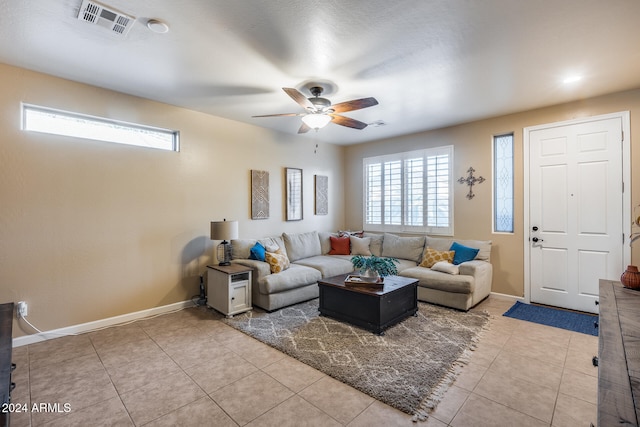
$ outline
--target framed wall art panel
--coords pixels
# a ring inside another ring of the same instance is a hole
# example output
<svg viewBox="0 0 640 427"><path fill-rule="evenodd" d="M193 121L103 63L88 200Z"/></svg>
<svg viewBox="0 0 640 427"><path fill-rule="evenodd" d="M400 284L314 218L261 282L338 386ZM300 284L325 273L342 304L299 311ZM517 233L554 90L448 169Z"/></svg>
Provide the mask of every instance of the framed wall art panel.
<svg viewBox="0 0 640 427"><path fill-rule="evenodd" d="M251 170L251 218L255 220L262 219L269 219L269 172L267 171Z"/></svg>
<svg viewBox="0 0 640 427"><path fill-rule="evenodd" d="M320 175L315 175L315 215L328 215L328 177Z"/></svg>
<svg viewBox="0 0 640 427"><path fill-rule="evenodd" d="M286 211L286 221L295 221L303 219L303 180L302 169L294 168L285 168L285 189Z"/></svg>

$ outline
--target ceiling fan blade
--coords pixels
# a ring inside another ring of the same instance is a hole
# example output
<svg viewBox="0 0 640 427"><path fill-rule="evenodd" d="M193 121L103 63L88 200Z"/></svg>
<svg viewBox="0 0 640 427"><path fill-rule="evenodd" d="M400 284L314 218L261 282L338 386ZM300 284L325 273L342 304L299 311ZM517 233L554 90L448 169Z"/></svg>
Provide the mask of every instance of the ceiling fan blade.
<svg viewBox="0 0 640 427"><path fill-rule="evenodd" d="M267 117L278 117L297 116L301 116L306 115L303 113L285 113L281 114L275 114L263 115L259 115L251 116L252 118Z"/></svg>
<svg viewBox="0 0 640 427"><path fill-rule="evenodd" d="M300 127L298 131L298 134L306 133L310 131L312 128L305 123L303 122Z"/></svg>
<svg viewBox="0 0 640 427"><path fill-rule="evenodd" d="M305 109L310 109L315 111L315 107L301 92L294 88L283 88L284 91L295 101Z"/></svg>
<svg viewBox="0 0 640 427"><path fill-rule="evenodd" d="M360 130L366 128L368 124L351 118L335 114L329 114L332 118L332 123Z"/></svg>
<svg viewBox="0 0 640 427"><path fill-rule="evenodd" d="M378 101L373 97L369 97L335 104L330 107L334 112L339 113L351 111L365 108L373 106L378 105Z"/></svg>

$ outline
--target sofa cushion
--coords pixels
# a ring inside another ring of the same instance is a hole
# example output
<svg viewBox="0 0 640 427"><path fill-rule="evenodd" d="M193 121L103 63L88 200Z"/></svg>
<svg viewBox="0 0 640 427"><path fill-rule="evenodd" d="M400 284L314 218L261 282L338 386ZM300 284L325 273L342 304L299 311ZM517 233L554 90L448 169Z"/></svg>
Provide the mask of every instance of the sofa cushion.
<svg viewBox="0 0 640 427"><path fill-rule="evenodd" d="M291 264L290 268L279 273L275 274L269 274L263 277L258 282L259 292L267 295L275 293L282 292L310 285L315 283L322 278L321 274L317 269L295 264Z"/></svg>
<svg viewBox="0 0 640 427"><path fill-rule="evenodd" d="M430 268L438 262L443 261L450 263L453 262L455 251L439 251L429 247L425 248L425 249L421 263L419 264L421 267Z"/></svg>
<svg viewBox="0 0 640 427"><path fill-rule="evenodd" d="M350 254L350 239L348 236L338 237L330 236L331 249L328 254L331 255L346 255Z"/></svg>
<svg viewBox="0 0 640 427"><path fill-rule="evenodd" d="M250 251L257 241L256 239L231 239L232 253L232 259L249 259L250 255Z"/></svg>
<svg viewBox="0 0 640 427"><path fill-rule="evenodd" d="M440 290L446 292L468 294L472 293L475 289L475 280L473 276L467 275L453 275L421 267L407 268L399 273L400 276L415 278L419 280L419 286L427 288Z"/></svg>
<svg viewBox="0 0 640 427"><path fill-rule="evenodd" d="M312 232L292 234L283 233L283 239L286 247L287 255L290 261L293 262L303 258L314 256L321 255L321 247L317 230Z"/></svg>
<svg viewBox="0 0 640 427"><path fill-rule="evenodd" d="M425 243L425 236L413 237L402 237L385 232L382 244L382 256L410 260L419 263L422 257Z"/></svg>
<svg viewBox="0 0 640 427"><path fill-rule="evenodd" d="M289 268L290 264L289 260L285 254L280 251L276 253L270 252L265 252L265 260L270 266L271 273L279 273Z"/></svg>
<svg viewBox="0 0 640 427"><path fill-rule="evenodd" d="M479 251L479 249L469 247L461 244L455 241L449 249L455 252L453 262L454 265L458 265L464 262L474 260Z"/></svg>
<svg viewBox="0 0 640 427"><path fill-rule="evenodd" d="M367 237L371 238L369 249L370 249L372 255L378 256L382 256L382 247L384 235L382 234L369 233L365 233L363 237Z"/></svg>
<svg viewBox="0 0 640 427"><path fill-rule="evenodd" d="M368 256L372 255L370 249L371 237L364 237L362 238L354 236L350 236L351 254L354 255L359 255Z"/></svg>
<svg viewBox="0 0 640 427"><path fill-rule="evenodd" d="M330 236L337 237L338 235L337 233L323 232L318 232L321 248L321 254L324 255L328 254L328 253L331 249Z"/></svg>
<svg viewBox="0 0 640 427"><path fill-rule="evenodd" d="M348 257L342 256L330 256L322 255L313 257L305 258L295 262L296 265L302 265L313 268L319 271L323 278L331 277L342 274L352 273L354 270L353 265Z"/></svg>

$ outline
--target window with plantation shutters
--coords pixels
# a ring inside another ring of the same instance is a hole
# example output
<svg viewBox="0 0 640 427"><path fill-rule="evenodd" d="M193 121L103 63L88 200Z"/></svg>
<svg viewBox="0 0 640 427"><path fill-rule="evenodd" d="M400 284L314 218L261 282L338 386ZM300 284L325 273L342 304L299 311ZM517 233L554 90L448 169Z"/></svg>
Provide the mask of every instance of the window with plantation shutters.
<svg viewBox="0 0 640 427"><path fill-rule="evenodd" d="M453 146L435 148L374 157L364 159L364 228L371 231L426 232L433 234L453 235L452 169L453 159Z"/></svg>

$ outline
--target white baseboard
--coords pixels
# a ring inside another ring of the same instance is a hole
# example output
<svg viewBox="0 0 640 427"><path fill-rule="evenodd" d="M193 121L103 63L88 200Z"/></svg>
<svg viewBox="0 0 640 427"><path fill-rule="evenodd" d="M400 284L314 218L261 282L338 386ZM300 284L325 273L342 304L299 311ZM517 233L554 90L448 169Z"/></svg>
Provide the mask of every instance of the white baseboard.
<svg viewBox="0 0 640 427"><path fill-rule="evenodd" d="M524 298L522 297L513 296L513 295L491 292L490 296L493 298L503 300L507 300L515 302L515 301L519 301L523 303L525 302Z"/></svg>
<svg viewBox="0 0 640 427"><path fill-rule="evenodd" d="M18 337L13 339L13 347L18 347L68 335L74 335L104 328L141 319L152 316L166 313L194 306L193 300L189 300L168 305L148 309L91 322L81 324L30 335Z"/></svg>

